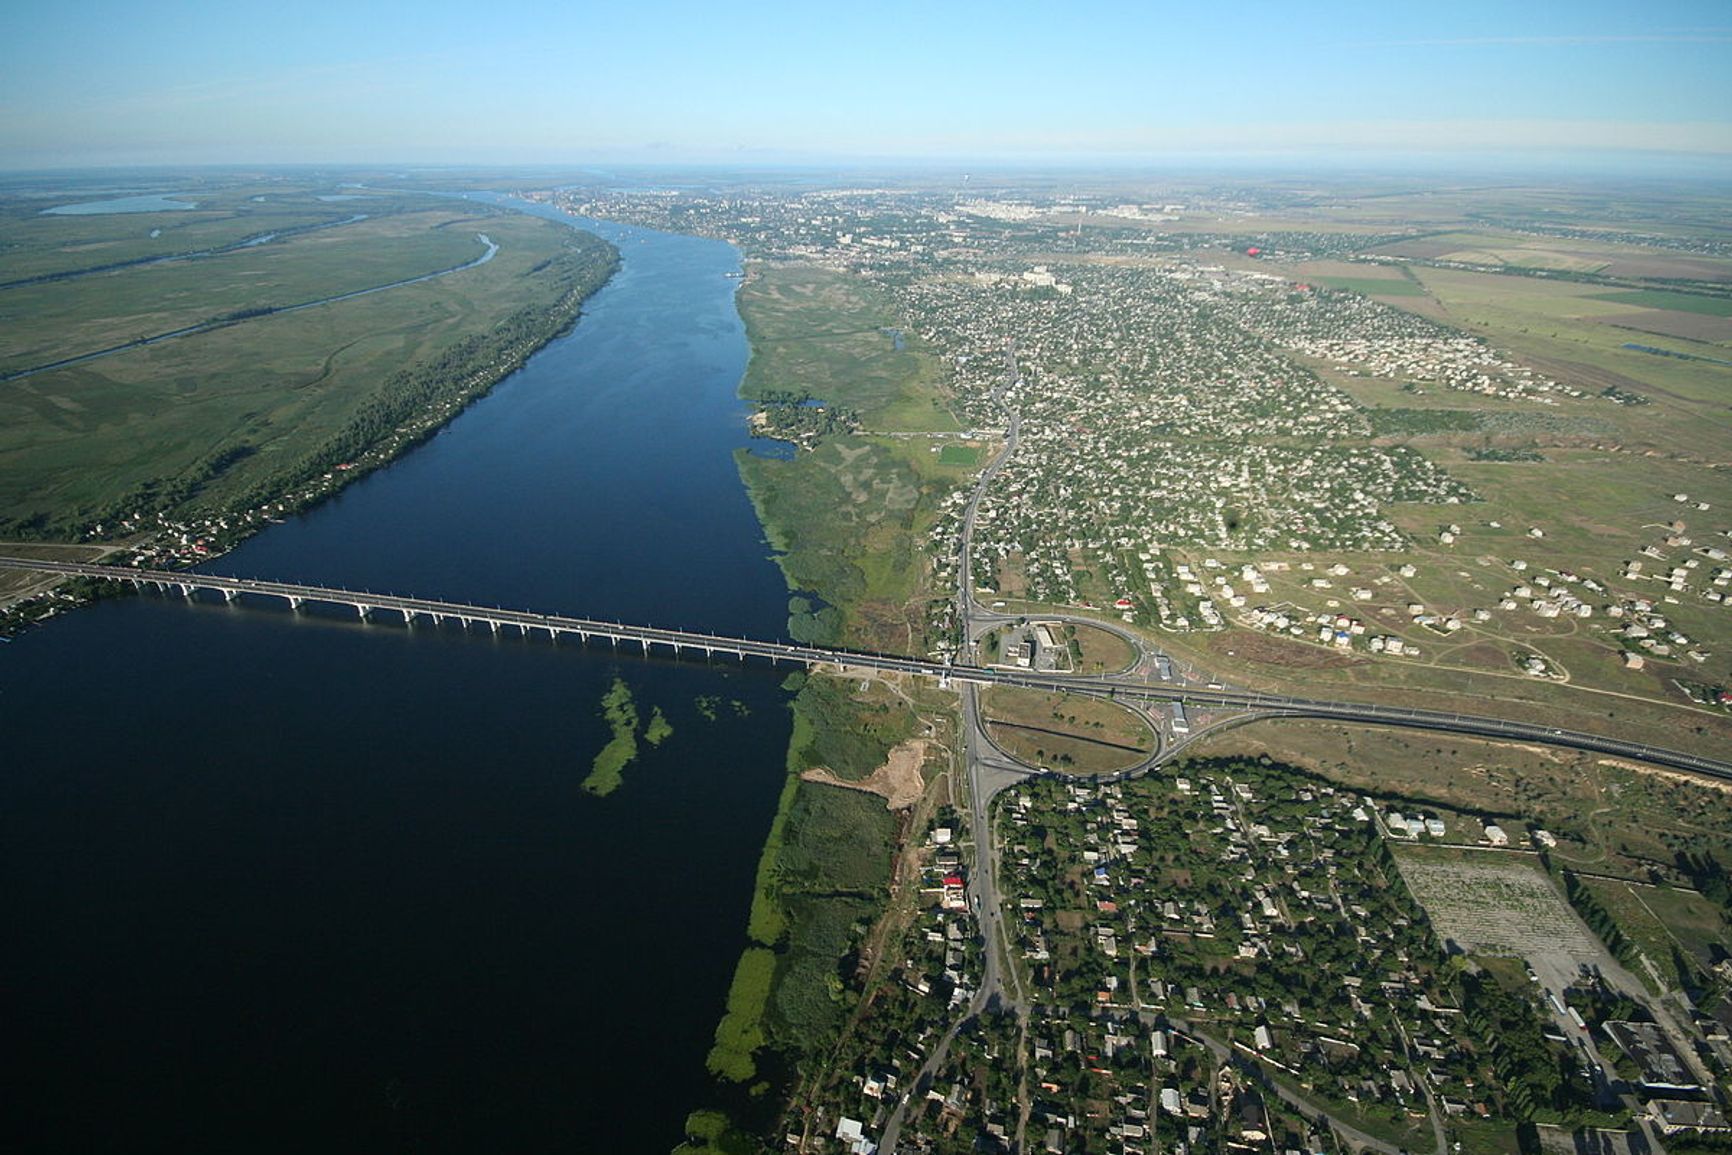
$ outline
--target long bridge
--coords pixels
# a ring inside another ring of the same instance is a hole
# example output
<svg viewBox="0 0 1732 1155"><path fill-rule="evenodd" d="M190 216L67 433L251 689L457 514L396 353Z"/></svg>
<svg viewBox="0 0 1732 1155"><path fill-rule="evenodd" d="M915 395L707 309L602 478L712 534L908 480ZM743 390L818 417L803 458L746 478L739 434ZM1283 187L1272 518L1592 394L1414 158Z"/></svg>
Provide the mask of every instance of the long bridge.
<svg viewBox="0 0 1732 1155"><path fill-rule="evenodd" d="M0 568L113 581L191 596L198 591L214 592L231 602L244 596L278 599L297 609L309 603L347 608L364 619L379 613L398 614L405 623L416 620L514 630L526 637L542 632L555 641L562 636L640 646L646 657L655 646L681 654L759 658L808 666L833 665L933 677L945 684L1003 685L1090 694L1148 702L1179 701L1191 707L1245 710L1258 717L1300 717L1392 726L1540 744L1616 756L1732 781L1732 761L1590 733L1489 716L1360 702L1314 699L1221 687L1155 683L1122 675L1078 676L955 664L910 657L761 640L407 596L201 573L0 556Z"/></svg>

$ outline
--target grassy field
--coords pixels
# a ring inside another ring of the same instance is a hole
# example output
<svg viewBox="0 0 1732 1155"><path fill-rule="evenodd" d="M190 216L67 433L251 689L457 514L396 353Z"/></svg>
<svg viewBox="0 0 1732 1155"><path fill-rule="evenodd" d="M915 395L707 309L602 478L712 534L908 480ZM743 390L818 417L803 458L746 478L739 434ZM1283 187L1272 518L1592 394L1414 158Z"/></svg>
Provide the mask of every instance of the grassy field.
<svg viewBox="0 0 1732 1155"><path fill-rule="evenodd" d="M944 457L950 443L916 437L860 435L833 436L789 461L738 454L739 468L791 589L814 593L835 610L829 620L790 623L814 642L841 642L901 652L927 651L927 602L949 591L931 591L921 545L938 514L937 501L973 474L973 463ZM812 396L858 412L863 425L872 431L947 432L959 427L946 405L948 394L938 362L911 338L899 352L883 331L899 320L868 284L825 269L802 265L755 265L738 299L754 350L740 393L749 398L776 391Z"/></svg>
<svg viewBox="0 0 1732 1155"><path fill-rule="evenodd" d="M42 210L57 203L100 199L68 192L64 197L15 196L0 201L0 250L7 254L0 283L105 268L132 262L207 253L271 234L281 237L337 223L359 214L374 217L427 206L429 199L369 191L364 194L290 179L250 181L220 178L214 183L188 179L174 198L195 201L198 208L151 213L47 215ZM319 196L342 196L350 199L325 201Z"/></svg>
<svg viewBox="0 0 1732 1155"><path fill-rule="evenodd" d="M1370 296L1383 297L1425 297L1425 290L1415 282L1400 277L1357 277L1323 276L1311 278L1317 283L1329 288L1347 290Z"/></svg>
<svg viewBox="0 0 1732 1155"><path fill-rule="evenodd" d="M1153 748L1154 737L1146 723L1125 708L1096 698L999 686L988 689L982 696L982 713L993 739L1003 748L1025 761L1076 774L1109 774L1141 761Z"/></svg>
<svg viewBox="0 0 1732 1155"><path fill-rule="evenodd" d="M1732 941L1720 910L1709 900L1693 892L1632 882L1586 879L1585 884L1634 947L1662 985L1674 989L1705 986L1703 979L1716 954L1732 948Z"/></svg>
<svg viewBox="0 0 1732 1155"><path fill-rule="evenodd" d="M1581 871L1644 879L1650 869L1671 870L1679 846L1701 844L1723 859L1732 856L1732 808L1726 788L1668 773L1642 771L1621 762L1539 747L1307 721L1262 722L1214 736L1191 748L1201 756L1267 756L1311 770L1346 787L1498 820L1517 844L1527 824L1546 829L1561 840L1552 854L1557 862Z"/></svg>
<svg viewBox="0 0 1732 1155"><path fill-rule="evenodd" d="M128 267L85 277L50 281L0 290L0 305L6 324L0 328L0 375L249 311L289 306L450 269L481 256L486 249L476 235L487 227L474 213L441 207L398 213L298 235L273 243L202 259Z"/></svg>
<svg viewBox="0 0 1732 1155"><path fill-rule="evenodd" d="M431 362L473 334L491 334L519 310L551 309L572 287L581 266L599 253L593 241L550 221L466 206L407 209L394 199L392 212L199 262L143 266L71 280L0 290L0 313L40 308L27 326L0 325L15 354L28 341L29 357L76 353L115 336L224 311L227 301L285 303L446 267L480 256L479 231L501 245L495 260L462 273L314 309L262 317L0 385L0 532L70 535L82 531L96 513L194 474L202 481L183 511L220 510L343 431L395 371ZM14 218L5 225L15 235L42 220L51 230L118 228L113 218ZM36 263L75 264L84 250L58 235L38 242ZM168 212L127 217L126 230L198 226ZM226 236L256 232L261 222L244 217L201 224ZM136 244L86 239L105 258L134 251ZM362 211L346 201L343 216Z"/></svg>
<svg viewBox="0 0 1732 1155"><path fill-rule="evenodd" d="M1117 634L1087 626L1075 626L1073 634L1066 630L1081 652L1076 661L1076 671L1084 674L1117 672L1128 668L1137 656L1130 643Z"/></svg>
<svg viewBox="0 0 1732 1155"><path fill-rule="evenodd" d="M947 395L938 364L918 340L907 336L900 351L886 331L901 323L889 301L866 281L813 265L755 264L738 296L753 352L740 394L750 400L777 391L800 393L859 412L867 430L900 432L955 431L960 428L944 403Z"/></svg>

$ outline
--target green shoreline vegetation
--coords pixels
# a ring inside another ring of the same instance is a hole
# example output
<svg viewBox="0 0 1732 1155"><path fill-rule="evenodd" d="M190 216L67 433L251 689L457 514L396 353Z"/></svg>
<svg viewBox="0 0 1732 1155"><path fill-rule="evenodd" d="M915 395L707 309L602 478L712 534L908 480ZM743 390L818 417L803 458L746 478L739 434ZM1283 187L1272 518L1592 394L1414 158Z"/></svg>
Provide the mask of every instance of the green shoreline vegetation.
<svg viewBox="0 0 1732 1155"><path fill-rule="evenodd" d="M612 732L611 739L594 758L591 771L582 784L583 789L596 796L607 796L623 783L623 771L638 755L637 732L639 724L639 713L630 689L621 677L616 676L601 700L601 712Z"/></svg>
<svg viewBox="0 0 1732 1155"><path fill-rule="evenodd" d="M891 861L900 825L876 795L804 781L802 772L821 765L845 780L861 780L883 763L890 749L912 733L916 720L910 710L856 701L839 679L795 673L784 685L795 692L786 779L758 865L747 931L750 942L742 954L707 1064L712 1074L731 1083L747 1083L761 1074L756 1054L768 1046L797 1066L823 1051L841 1029L845 1008L843 973L889 891Z"/></svg>
<svg viewBox="0 0 1732 1155"><path fill-rule="evenodd" d="M939 499L972 473L978 454L952 453L946 458L919 436L889 438L860 430L906 433L957 431L936 360L911 341L894 345L884 333L897 319L873 287L840 273L807 265L753 266L737 300L753 350L740 395L770 407L788 396L815 397L851 418L816 431L803 429L791 461L736 453L740 474L790 589L790 635L814 643L847 643L922 654L932 646L930 602L945 597L930 590L920 542L936 519ZM723 1083L746 1085L755 1101L821 1062L840 1035L855 1001L861 943L885 910L902 822L877 795L806 781L801 774L820 766L842 780L863 780L884 764L892 747L917 733L919 719L903 699L862 692L851 679L796 672L784 685L794 693L786 779L758 864L744 948L706 1066ZM700 1112L681 1152L757 1149L719 1113Z"/></svg>
<svg viewBox="0 0 1732 1155"><path fill-rule="evenodd" d="M791 591L791 636L814 644L845 643L899 652L926 653L936 641L932 610L950 591L930 591L921 545L937 519L940 499L973 473L975 464L954 453L945 461L942 444L917 434L958 432L940 362L914 337L894 344L885 332L901 328L892 304L875 286L840 272L801 264L754 264L737 298L753 352L739 394L766 407L790 396L813 398L854 415L858 427L799 439L800 450L787 461L736 452L737 466Z"/></svg>
<svg viewBox="0 0 1732 1155"><path fill-rule="evenodd" d="M187 324L225 320L210 330L13 380L0 407L0 538L33 541L104 541L124 544L156 564L175 565L220 553L274 520L312 506L418 444L576 322L584 301L613 275L619 256L611 244L558 223L472 203L452 204L422 195L368 192L338 205L318 201L322 187L241 183L199 191L199 210L117 216L41 216L33 204L0 201L0 243L20 278L0 288L0 308L32 322L0 343L0 372L10 372ZM283 306L438 272L480 255L479 232L500 246L492 260L460 272L294 313Z"/></svg>

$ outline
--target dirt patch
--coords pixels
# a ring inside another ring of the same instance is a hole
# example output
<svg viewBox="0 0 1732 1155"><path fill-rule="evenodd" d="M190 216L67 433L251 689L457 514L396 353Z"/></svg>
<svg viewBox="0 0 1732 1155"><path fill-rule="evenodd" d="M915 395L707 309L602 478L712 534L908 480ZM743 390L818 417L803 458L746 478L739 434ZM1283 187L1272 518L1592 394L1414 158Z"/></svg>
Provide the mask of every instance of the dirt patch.
<svg viewBox="0 0 1732 1155"><path fill-rule="evenodd" d="M890 751L886 762L865 779L857 781L843 781L826 768L814 768L801 773L802 780L875 794L886 799L887 809L898 810L913 806L924 793L925 783L921 770L928 752L935 745L930 739L918 738L903 742Z"/></svg>
<svg viewBox="0 0 1732 1155"><path fill-rule="evenodd" d="M1598 764L1635 773L1643 774L1694 787L1704 788L1725 794L1732 794L1732 783L1636 763L1615 759L1600 759Z"/></svg>
<svg viewBox="0 0 1732 1155"><path fill-rule="evenodd" d="M1464 666L1495 670L1500 670L1510 667L1510 658L1500 647L1488 642L1481 642L1452 652L1448 656L1453 663Z"/></svg>
<svg viewBox="0 0 1732 1155"><path fill-rule="evenodd" d="M1293 669L1343 669L1367 664L1366 659L1354 657L1320 647L1247 630L1234 630L1226 633L1210 635L1206 644L1214 651L1232 650L1237 658L1256 663Z"/></svg>
<svg viewBox="0 0 1732 1155"><path fill-rule="evenodd" d="M1562 990L1574 981L1580 964L1611 964L1611 960L1544 873L1528 861L1511 856L1503 861L1428 862L1398 852L1396 857L1401 872L1416 900L1425 908L1439 936L1467 952L1520 957L1527 961L1551 990Z"/></svg>

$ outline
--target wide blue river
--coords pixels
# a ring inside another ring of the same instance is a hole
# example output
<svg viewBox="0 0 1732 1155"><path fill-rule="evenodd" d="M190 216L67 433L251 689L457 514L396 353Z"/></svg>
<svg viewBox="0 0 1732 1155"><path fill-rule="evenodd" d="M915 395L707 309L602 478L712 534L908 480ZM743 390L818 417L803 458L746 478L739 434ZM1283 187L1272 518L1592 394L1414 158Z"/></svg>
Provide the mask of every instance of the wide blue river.
<svg viewBox="0 0 1732 1155"><path fill-rule="evenodd" d="M143 595L81 610L0 647L0 1044L11 1072L0 1095L0 1147L9 1150L667 1152L709 1092L702 1064L743 937L755 863L781 784L789 723L780 672L759 666L672 660L445 628ZM624 265L575 327L420 449L304 517L267 531L207 569L768 637L783 635L787 595L731 459L749 441L736 389L748 352L733 300L738 253L720 243L589 221L621 250ZM675 733L629 768L620 791L599 799L578 788L607 733L597 704L616 673L631 686L644 716L659 705Z"/></svg>

